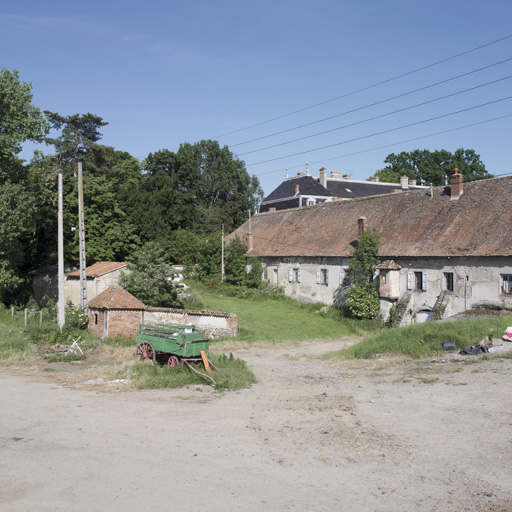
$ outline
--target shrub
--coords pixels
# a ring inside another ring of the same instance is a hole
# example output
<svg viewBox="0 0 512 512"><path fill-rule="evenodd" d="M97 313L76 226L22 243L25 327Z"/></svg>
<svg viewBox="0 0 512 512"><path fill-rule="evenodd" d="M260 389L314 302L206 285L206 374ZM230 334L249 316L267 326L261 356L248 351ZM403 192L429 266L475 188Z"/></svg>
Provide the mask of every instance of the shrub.
<svg viewBox="0 0 512 512"><path fill-rule="evenodd" d="M344 307L352 317L360 319L369 319L374 318L379 314L380 306L379 296L375 290L373 292L354 284L348 287L343 294L345 300L344 303Z"/></svg>

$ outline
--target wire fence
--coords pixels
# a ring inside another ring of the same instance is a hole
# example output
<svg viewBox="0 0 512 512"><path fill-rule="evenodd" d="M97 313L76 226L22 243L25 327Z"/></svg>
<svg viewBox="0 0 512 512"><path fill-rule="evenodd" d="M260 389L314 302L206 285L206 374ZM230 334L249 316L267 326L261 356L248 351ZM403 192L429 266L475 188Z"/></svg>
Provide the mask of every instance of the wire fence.
<svg viewBox="0 0 512 512"><path fill-rule="evenodd" d="M56 311L53 309L18 308L14 306L7 308L0 307L0 323L12 328L41 327L57 327L58 324Z"/></svg>

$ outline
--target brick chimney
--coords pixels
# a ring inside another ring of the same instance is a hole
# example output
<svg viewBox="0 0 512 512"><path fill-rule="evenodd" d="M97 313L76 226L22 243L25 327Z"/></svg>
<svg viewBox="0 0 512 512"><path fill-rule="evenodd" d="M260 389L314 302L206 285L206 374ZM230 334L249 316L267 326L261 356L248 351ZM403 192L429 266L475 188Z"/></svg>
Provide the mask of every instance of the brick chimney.
<svg viewBox="0 0 512 512"><path fill-rule="evenodd" d="M365 217L360 217L358 220L358 229L359 237L361 237L367 228L367 218Z"/></svg>
<svg viewBox="0 0 512 512"><path fill-rule="evenodd" d="M402 189L408 189L409 187L409 181L408 177L404 175L400 179L400 184Z"/></svg>
<svg viewBox="0 0 512 512"><path fill-rule="evenodd" d="M351 178L351 174L345 174L341 177L345 180L350 180Z"/></svg>
<svg viewBox="0 0 512 512"><path fill-rule="evenodd" d="M320 184L325 188L327 188L327 169L324 167L322 167L319 171L319 176Z"/></svg>
<svg viewBox="0 0 512 512"><path fill-rule="evenodd" d="M298 195L299 193L299 184L296 184L295 187L295 195Z"/></svg>
<svg viewBox="0 0 512 512"><path fill-rule="evenodd" d="M458 172L458 168L454 168L454 173L451 177L451 196L450 200L456 200L462 195L463 191L463 175Z"/></svg>

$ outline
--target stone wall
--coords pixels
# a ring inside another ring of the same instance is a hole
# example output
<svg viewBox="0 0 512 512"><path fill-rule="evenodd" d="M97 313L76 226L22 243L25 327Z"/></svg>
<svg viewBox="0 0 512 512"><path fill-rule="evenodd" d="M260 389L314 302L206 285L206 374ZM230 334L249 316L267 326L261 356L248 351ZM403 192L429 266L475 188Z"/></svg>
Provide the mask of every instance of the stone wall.
<svg viewBox="0 0 512 512"><path fill-rule="evenodd" d="M166 308L148 308L145 312L144 319L144 323L153 325L158 324L180 325L189 324L195 325L198 330L202 331L210 337L227 336L237 336L238 332L238 323L237 316L231 313L227 313L204 311L196 311Z"/></svg>

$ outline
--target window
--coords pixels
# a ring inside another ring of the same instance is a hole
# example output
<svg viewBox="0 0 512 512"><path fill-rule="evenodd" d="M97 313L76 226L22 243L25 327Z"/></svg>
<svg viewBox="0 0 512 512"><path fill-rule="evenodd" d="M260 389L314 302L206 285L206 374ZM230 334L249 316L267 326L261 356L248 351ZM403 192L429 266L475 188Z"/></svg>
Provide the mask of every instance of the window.
<svg viewBox="0 0 512 512"><path fill-rule="evenodd" d="M339 285L342 286L343 286L345 279L345 273L343 269L340 269L339 278Z"/></svg>
<svg viewBox="0 0 512 512"><path fill-rule="evenodd" d="M504 295L512 295L512 274L501 274L501 294Z"/></svg>
<svg viewBox="0 0 512 512"><path fill-rule="evenodd" d="M97 325L98 323L98 313L94 313L94 325Z"/></svg>
<svg viewBox="0 0 512 512"><path fill-rule="evenodd" d="M410 290L416 289L414 290L427 291L427 272L407 272L407 289Z"/></svg>
<svg viewBox="0 0 512 512"><path fill-rule="evenodd" d="M288 280L290 283L295 282L300 283L300 269L298 268L293 268L295 269L289 268L288 273Z"/></svg>
<svg viewBox="0 0 512 512"><path fill-rule="evenodd" d="M319 269L321 270L317 270L317 284L324 285L328 285L328 269Z"/></svg>
<svg viewBox="0 0 512 512"><path fill-rule="evenodd" d="M264 281L268 281L269 277L268 279L268 267L265 266L265 267L263 271L263 279Z"/></svg>
<svg viewBox="0 0 512 512"><path fill-rule="evenodd" d="M444 275L444 289L448 291L453 292L454 290L454 274L450 272L445 272Z"/></svg>
<svg viewBox="0 0 512 512"><path fill-rule="evenodd" d="M278 273L278 269L276 269L278 268L274 269L274 283L275 285L279 285Z"/></svg>

